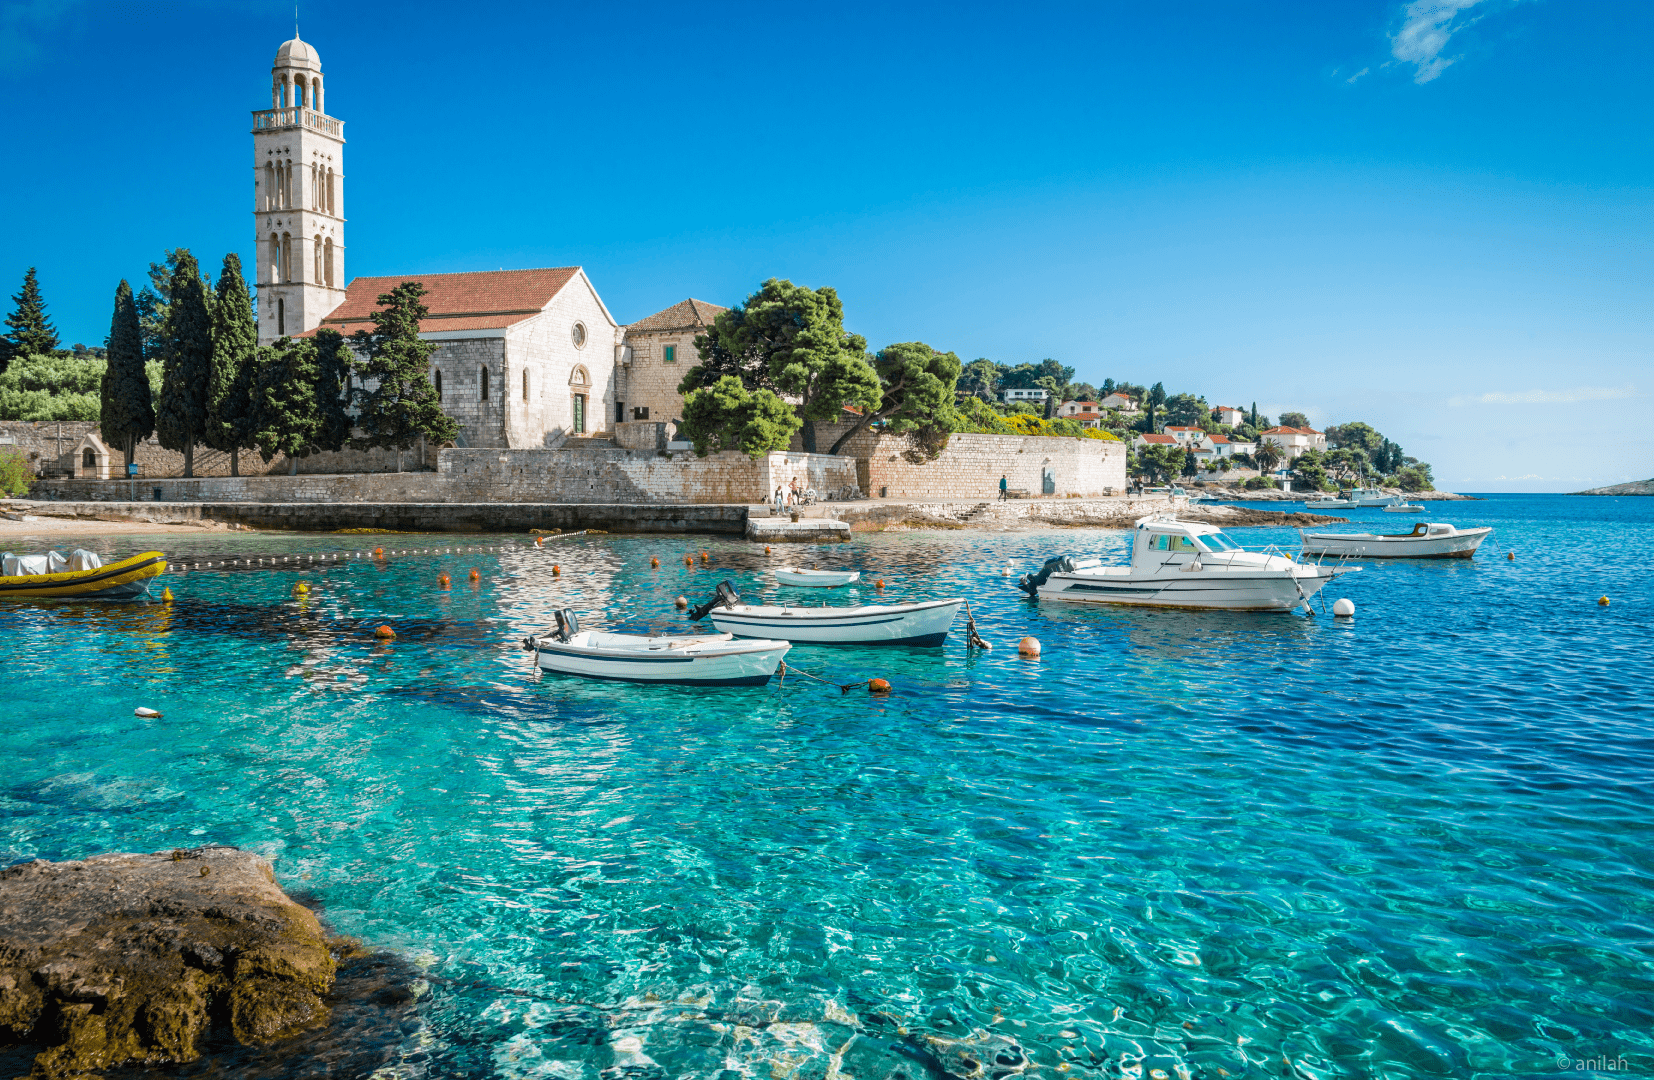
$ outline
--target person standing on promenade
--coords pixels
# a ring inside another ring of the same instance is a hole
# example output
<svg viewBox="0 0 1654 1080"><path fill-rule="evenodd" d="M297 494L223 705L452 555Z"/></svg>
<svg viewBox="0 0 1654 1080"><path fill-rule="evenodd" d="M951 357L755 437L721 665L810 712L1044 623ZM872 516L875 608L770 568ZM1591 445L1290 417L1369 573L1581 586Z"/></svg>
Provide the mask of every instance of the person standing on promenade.
<svg viewBox="0 0 1654 1080"><path fill-rule="evenodd" d="M1007 495L1008 485L1007 476L1002 474L999 484L999 489L1000 493L999 497L1000 501L1008 501L1008 493Z"/></svg>

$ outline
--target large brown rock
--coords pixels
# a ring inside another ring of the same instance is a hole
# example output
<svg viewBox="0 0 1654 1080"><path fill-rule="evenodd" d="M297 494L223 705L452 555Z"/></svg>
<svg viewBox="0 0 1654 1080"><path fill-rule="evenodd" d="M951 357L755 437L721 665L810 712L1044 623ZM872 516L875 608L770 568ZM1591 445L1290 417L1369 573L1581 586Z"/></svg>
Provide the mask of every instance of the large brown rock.
<svg viewBox="0 0 1654 1080"><path fill-rule="evenodd" d="M0 871L0 1043L44 1045L29 1076L49 1080L83 1077L124 1064L158 1064L196 1060L210 1027L224 1023L240 1044L259 1045L324 1025L328 1019L327 995L336 974L328 940L315 915L291 900L275 883L269 862L233 847L211 846L150 854L109 854L74 862L33 861Z"/></svg>

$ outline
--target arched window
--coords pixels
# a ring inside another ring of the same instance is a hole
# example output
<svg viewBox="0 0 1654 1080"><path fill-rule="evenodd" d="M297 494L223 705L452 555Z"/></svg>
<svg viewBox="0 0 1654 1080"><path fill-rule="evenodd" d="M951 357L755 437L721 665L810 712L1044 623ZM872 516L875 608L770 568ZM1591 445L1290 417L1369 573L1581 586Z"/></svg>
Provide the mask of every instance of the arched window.
<svg viewBox="0 0 1654 1080"><path fill-rule="evenodd" d="M334 246L332 238L328 237L324 242L325 252L324 263L325 283L329 288L334 287L335 281L333 250Z"/></svg>
<svg viewBox="0 0 1654 1080"><path fill-rule="evenodd" d="M276 303L277 331L277 336L286 336L285 323L285 305L283 299L278 298Z"/></svg>
<svg viewBox="0 0 1654 1080"><path fill-rule="evenodd" d="M335 173L331 167L327 169L326 190L326 213L337 217L335 194Z"/></svg>
<svg viewBox="0 0 1654 1080"><path fill-rule="evenodd" d="M282 233L280 243L280 281L287 282L292 281L293 271L291 235L287 233Z"/></svg>
<svg viewBox="0 0 1654 1080"><path fill-rule="evenodd" d="M440 369L435 369L433 375L433 382L435 391L439 402L441 402L443 394L443 387L442 374Z"/></svg>
<svg viewBox="0 0 1654 1080"><path fill-rule="evenodd" d="M83 450L82 463L84 468L94 468L97 464L95 452L91 447L87 447Z"/></svg>
<svg viewBox="0 0 1654 1080"><path fill-rule="evenodd" d="M275 187L275 171L273 165L267 162L263 170L263 185L261 195L261 208L267 210L274 209Z"/></svg>
<svg viewBox="0 0 1654 1080"><path fill-rule="evenodd" d="M480 400L487 401L489 394L489 370L485 367L480 368Z"/></svg>
<svg viewBox="0 0 1654 1080"><path fill-rule="evenodd" d="M313 252L314 272L313 281L322 284L325 280L323 266L323 249L322 238L318 233L313 240Z"/></svg>
<svg viewBox="0 0 1654 1080"><path fill-rule="evenodd" d="M325 100L321 76L318 76L313 79L313 90L314 100L313 104L316 111L321 112L325 112Z"/></svg>
<svg viewBox="0 0 1654 1080"><path fill-rule="evenodd" d="M529 370L525 367L522 373L522 398L525 403L529 401L530 389Z"/></svg>
<svg viewBox="0 0 1654 1080"><path fill-rule="evenodd" d="M296 76L294 82L295 89L294 100L295 105L302 108L307 103L306 82L303 76Z"/></svg>
<svg viewBox="0 0 1654 1080"><path fill-rule="evenodd" d="M280 240L276 233L270 233L269 238L268 275L267 280L273 283L280 281L279 271Z"/></svg>
<svg viewBox="0 0 1654 1080"><path fill-rule="evenodd" d="M293 208L295 204L294 172L292 163L289 161L285 163L284 176L285 183L284 190L284 207Z"/></svg>

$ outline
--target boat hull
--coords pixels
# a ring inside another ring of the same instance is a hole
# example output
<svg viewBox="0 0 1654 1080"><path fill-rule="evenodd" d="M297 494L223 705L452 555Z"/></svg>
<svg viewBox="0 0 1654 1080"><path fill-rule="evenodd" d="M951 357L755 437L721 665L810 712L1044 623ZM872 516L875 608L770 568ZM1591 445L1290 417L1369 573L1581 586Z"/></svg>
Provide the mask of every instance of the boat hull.
<svg viewBox="0 0 1654 1080"><path fill-rule="evenodd" d="M750 605L713 609L707 616L717 630L743 637L771 638L802 644L847 645L897 645L929 647L941 646L963 600L956 599L907 605L871 606L855 608L783 608Z"/></svg>
<svg viewBox="0 0 1654 1080"><path fill-rule="evenodd" d="M163 552L149 551L92 570L70 571L52 574L0 576L0 599L128 600L146 595L151 580L166 571L166 558Z"/></svg>
<svg viewBox="0 0 1654 1080"><path fill-rule="evenodd" d="M779 569L773 572L778 584L795 587L822 588L838 587L856 582L860 577L859 571L802 571L787 569Z"/></svg>
<svg viewBox="0 0 1654 1080"><path fill-rule="evenodd" d="M610 681L698 686L763 686L773 677L790 645L784 642L768 641L761 647L734 648L715 652L685 652L663 651L659 654L621 656L541 640L536 651L535 661L541 670L557 674Z"/></svg>
<svg viewBox="0 0 1654 1080"><path fill-rule="evenodd" d="M1039 599L1062 602L1208 610L1287 612L1306 602L1337 575L1331 570L1293 577L1279 572L1258 574L1239 571L1207 570L1160 576L1073 574L1054 573L1038 590Z"/></svg>
<svg viewBox="0 0 1654 1080"><path fill-rule="evenodd" d="M1405 558L1410 559L1470 559L1492 531L1491 526L1477 529L1461 530L1446 536L1389 536L1362 534L1303 534L1303 552L1307 555L1331 555L1367 559Z"/></svg>

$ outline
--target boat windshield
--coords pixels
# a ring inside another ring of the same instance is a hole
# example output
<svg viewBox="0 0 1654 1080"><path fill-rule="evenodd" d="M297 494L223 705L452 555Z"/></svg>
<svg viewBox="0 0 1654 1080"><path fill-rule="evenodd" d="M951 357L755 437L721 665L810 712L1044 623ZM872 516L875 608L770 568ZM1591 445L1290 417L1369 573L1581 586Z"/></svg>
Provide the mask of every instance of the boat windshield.
<svg viewBox="0 0 1654 1080"><path fill-rule="evenodd" d="M1203 535L1202 542L1211 550L1220 552L1240 550L1240 545L1221 533L1211 533Z"/></svg>

